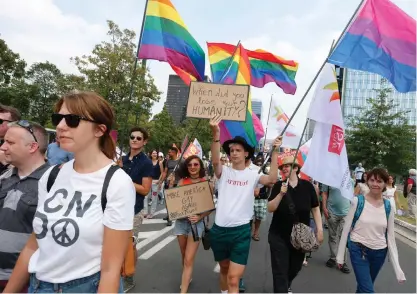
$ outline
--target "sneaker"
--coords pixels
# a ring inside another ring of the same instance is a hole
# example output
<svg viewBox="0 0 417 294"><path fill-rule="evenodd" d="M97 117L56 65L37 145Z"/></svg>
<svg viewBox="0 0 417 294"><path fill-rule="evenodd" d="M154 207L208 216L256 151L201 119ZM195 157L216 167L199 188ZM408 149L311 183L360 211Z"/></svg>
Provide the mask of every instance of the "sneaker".
<svg viewBox="0 0 417 294"><path fill-rule="evenodd" d="M348 267L346 263L344 263L342 267L340 269L341 272L346 274L350 273L350 269Z"/></svg>
<svg viewBox="0 0 417 294"><path fill-rule="evenodd" d="M246 291L246 287L245 286L242 277L239 282L239 293L244 293Z"/></svg>
<svg viewBox="0 0 417 294"><path fill-rule="evenodd" d="M336 266L336 261L332 259L330 259L326 262L326 266L330 268L332 268Z"/></svg>
<svg viewBox="0 0 417 294"><path fill-rule="evenodd" d="M167 216L162 219L166 221L168 220L168 216Z"/></svg>
<svg viewBox="0 0 417 294"><path fill-rule="evenodd" d="M167 222L167 226L172 226L172 221L168 220Z"/></svg>
<svg viewBox="0 0 417 294"><path fill-rule="evenodd" d="M133 277L127 277L123 279L123 287L124 293L126 293L133 289L135 287L135 283Z"/></svg>
<svg viewBox="0 0 417 294"><path fill-rule="evenodd" d="M288 291L288 293L291 294L293 293L291 288L289 286Z"/></svg>

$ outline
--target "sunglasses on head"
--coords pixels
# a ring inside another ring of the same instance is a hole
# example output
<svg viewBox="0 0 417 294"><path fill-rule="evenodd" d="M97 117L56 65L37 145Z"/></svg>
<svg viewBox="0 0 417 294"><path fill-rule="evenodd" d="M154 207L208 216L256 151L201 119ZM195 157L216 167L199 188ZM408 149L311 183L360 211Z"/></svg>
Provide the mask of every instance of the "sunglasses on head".
<svg viewBox="0 0 417 294"><path fill-rule="evenodd" d="M142 141L142 137L136 136L130 136L130 139L133 140L136 138L137 141Z"/></svg>
<svg viewBox="0 0 417 294"><path fill-rule="evenodd" d="M74 114L65 114L53 113L51 117L52 123L55 127L64 119L67 126L71 128L77 128L79 125L81 120L97 123L96 121Z"/></svg>
<svg viewBox="0 0 417 294"><path fill-rule="evenodd" d="M30 132L36 143L38 143L37 139L34 133L32 125L26 120L21 120L16 122L15 123L15 124L25 129Z"/></svg>
<svg viewBox="0 0 417 294"><path fill-rule="evenodd" d="M190 163L186 166L191 167L198 167L199 165L199 163Z"/></svg>

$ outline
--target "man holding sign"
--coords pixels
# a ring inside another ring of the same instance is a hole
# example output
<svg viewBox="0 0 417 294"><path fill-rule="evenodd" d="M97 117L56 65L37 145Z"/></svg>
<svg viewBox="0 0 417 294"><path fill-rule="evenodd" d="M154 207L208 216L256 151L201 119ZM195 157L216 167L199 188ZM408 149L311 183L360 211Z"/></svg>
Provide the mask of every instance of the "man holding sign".
<svg viewBox="0 0 417 294"><path fill-rule="evenodd" d="M220 161L220 132L219 123L222 117L216 117L210 120L213 137L213 141L211 147L212 161L216 178L219 180L218 189L218 198L215 222L210 232L211 244L215 259L220 264L220 286L223 293L239 293L239 280L243 276L249 253L251 234L250 220L252 219L254 203L254 191L258 184L267 185L272 185L277 181L278 173L278 150L282 142L282 137L278 137L273 144L275 151L272 156L270 172L269 175L261 175L254 171L246 168L245 159L253 156L254 152L254 148L248 144L243 137L235 137L234 139L224 142L223 147L224 151L229 155L231 162L231 166L222 165Z"/></svg>

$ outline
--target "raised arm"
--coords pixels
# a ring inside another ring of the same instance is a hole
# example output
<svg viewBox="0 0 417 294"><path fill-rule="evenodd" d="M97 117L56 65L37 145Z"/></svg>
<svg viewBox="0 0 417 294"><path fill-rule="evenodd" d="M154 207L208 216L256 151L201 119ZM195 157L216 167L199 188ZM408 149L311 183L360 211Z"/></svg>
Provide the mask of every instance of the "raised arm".
<svg viewBox="0 0 417 294"><path fill-rule="evenodd" d="M218 180L221 176L222 170L222 166L220 160L220 133L219 122L221 121L221 117L219 116L220 117L215 117L210 120L210 125L212 132L212 136L213 140L211 146L211 150L212 162L215 175Z"/></svg>
<svg viewBox="0 0 417 294"><path fill-rule="evenodd" d="M279 149L282 143L282 136L275 138L273 145L273 149L270 168L269 175L264 175L260 177L259 183L265 186L271 185L276 183L278 179L278 157Z"/></svg>

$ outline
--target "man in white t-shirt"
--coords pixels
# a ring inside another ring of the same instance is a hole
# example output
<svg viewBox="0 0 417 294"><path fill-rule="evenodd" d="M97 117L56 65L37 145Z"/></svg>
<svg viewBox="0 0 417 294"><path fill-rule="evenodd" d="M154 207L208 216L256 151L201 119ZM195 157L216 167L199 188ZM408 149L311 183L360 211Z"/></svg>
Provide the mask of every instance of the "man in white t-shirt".
<svg viewBox="0 0 417 294"><path fill-rule="evenodd" d="M213 137L213 141L211 147L212 161L216 178L219 179L219 185L218 198L215 222L210 232L211 244L215 259L220 264L220 286L223 293L239 293L239 280L243 276L249 253L251 234L250 221L253 217L254 197L255 188L259 185L269 185L277 182L278 170L278 152L272 154L270 175L262 175L246 167L245 159L253 157L254 151L254 147L250 146L243 137L236 137L223 143L223 149L230 158L231 162L231 166L222 165L220 161L220 130L218 124L222 118L214 118L210 121ZM280 137L275 140L273 145L277 151L281 145L282 138Z"/></svg>
<svg viewBox="0 0 417 294"><path fill-rule="evenodd" d="M355 169L354 174L355 172L356 183L360 183L362 179L363 174L365 173L365 169L363 168L362 163L359 163L357 167Z"/></svg>

